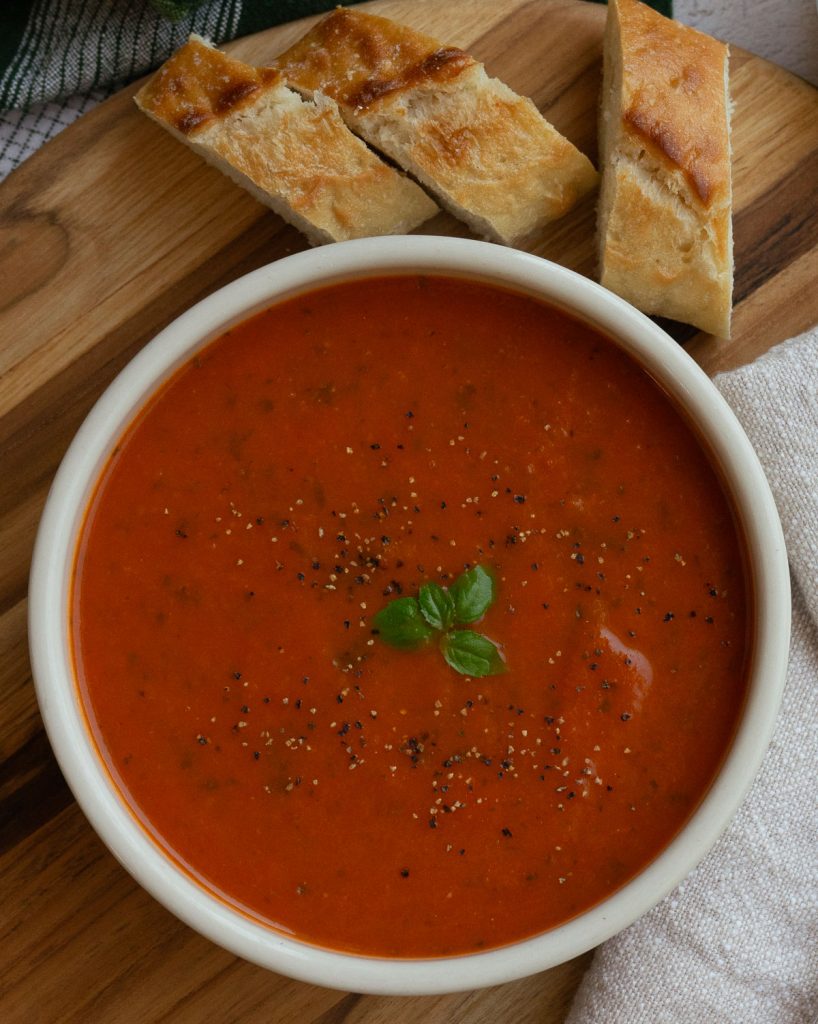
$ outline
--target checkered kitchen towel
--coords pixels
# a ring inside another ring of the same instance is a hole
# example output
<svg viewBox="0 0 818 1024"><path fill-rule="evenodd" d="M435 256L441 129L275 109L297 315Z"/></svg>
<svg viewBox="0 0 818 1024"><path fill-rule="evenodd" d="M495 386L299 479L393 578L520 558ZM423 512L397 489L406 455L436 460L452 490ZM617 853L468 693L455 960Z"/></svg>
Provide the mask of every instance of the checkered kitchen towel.
<svg viewBox="0 0 818 1024"><path fill-rule="evenodd" d="M194 31L218 43L334 7L337 0L119 0L0 0L0 178L4 177L48 139L114 91L159 65Z"/></svg>
<svg viewBox="0 0 818 1024"><path fill-rule="evenodd" d="M0 180L47 140L114 91L159 65L194 32L219 43L338 6L339 0L0 0ZM671 0L651 0L652 5L669 15Z"/></svg>

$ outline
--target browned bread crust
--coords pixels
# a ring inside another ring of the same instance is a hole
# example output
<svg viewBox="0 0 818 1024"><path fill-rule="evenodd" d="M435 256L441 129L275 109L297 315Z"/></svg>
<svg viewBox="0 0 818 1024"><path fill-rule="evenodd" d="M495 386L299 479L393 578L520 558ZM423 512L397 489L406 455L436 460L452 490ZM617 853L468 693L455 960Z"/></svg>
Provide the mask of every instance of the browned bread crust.
<svg viewBox="0 0 818 1024"><path fill-rule="evenodd" d="M636 0L610 0L606 36L600 147L603 181L600 200L600 282L646 312L683 320L714 334L729 336L732 289L731 178L727 77L728 47L697 31L666 18Z"/></svg>
<svg viewBox="0 0 818 1024"><path fill-rule="evenodd" d="M534 104L487 75L482 64L463 51L384 18L341 7L330 13L274 63L287 82L308 97L323 92L336 101L350 128L413 175L455 215L466 220L476 232L509 245L566 212L597 183L597 175L587 158L543 119Z"/></svg>
<svg viewBox="0 0 818 1024"><path fill-rule="evenodd" d="M339 7L327 15L274 63L298 88L308 92L324 91L339 103L359 111L372 107L385 97L430 84L443 85L455 79L465 69L478 63L470 55L456 47L445 47L433 38L383 17Z"/></svg>
<svg viewBox="0 0 818 1024"><path fill-rule="evenodd" d="M281 75L271 68L255 68L238 61L215 49L199 37L192 36L189 41L173 54L137 94L135 100L140 109L159 122L186 135L196 134L206 127L223 123L230 115L248 106L263 93L273 91L283 83Z"/></svg>
<svg viewBox="0 0 818 1024"><path fill-rule="evenodd" d="M231 58L194 36L160 68L134 98L140 109L305 233L313 244L353 238L410 231L437 211L437 207L415 183L383 162L346 128L333 101L323 96L310 103L286 87L280 74L271 68L254 68Z"/></svg>

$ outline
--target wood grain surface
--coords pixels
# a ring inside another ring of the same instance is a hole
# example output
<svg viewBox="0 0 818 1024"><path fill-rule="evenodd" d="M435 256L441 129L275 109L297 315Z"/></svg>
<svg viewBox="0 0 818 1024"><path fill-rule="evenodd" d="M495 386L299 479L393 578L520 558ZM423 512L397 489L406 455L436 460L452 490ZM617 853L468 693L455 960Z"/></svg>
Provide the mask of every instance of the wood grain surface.
<svg viewBox="0 0 818 1024"><path fill-rule="evenodd" d="M131 87L104 103L53 140L0 186L0 814L0 1016L5 1024L67 1022L297 1022L329 1024L496 1022L555 1024L563 1019L590 955L520 982L472 993L434 998L367 998L293 982L238 960L182 925L134 883L97 839L64 783L43 731L31 682L26 633L26 577L38 518L59 459L94 400L128 359L175 316L203 296L251 269L305 247L301 236L145 119L133 108ZM818 322L818 91L746 52L733 52L736 287L733 340L725 343L672 327L694 357L710 373L747 362L774 344ZM603 8L573 0L379 0L372 8L470 50L517 91L530 95L554 124L594 159ZM590 275L594 272L594 201L592 197L542 236L531 250ZM273 56L304 30L305 23L274 29L232 45L235 55L257 63ZM423 228L424 233L467 235L462 226L443 213Z"/></svg>

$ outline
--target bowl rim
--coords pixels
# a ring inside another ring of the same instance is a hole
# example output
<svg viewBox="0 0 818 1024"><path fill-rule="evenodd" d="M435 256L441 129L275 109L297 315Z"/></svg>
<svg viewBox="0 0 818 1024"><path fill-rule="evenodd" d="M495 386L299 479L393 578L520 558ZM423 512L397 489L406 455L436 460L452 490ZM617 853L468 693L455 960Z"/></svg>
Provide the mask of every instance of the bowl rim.
<svg viewBox="0 0 818 1024"><path fill-rule="evenodd" d="M484 242L436 236L400 236L338 243L298 253L253 271L209 295L169 324L130 361L96 402L68 448L51 487L36 538L29 586L29 643L35 687L47 733L63 773L87 819L125 869L164 906L199 933L246 960L303 981L339 989L386 995L430 995L478 988L518 979L567 961L604 941L652 908L698 864L726 828L753 781L770 740L784 685L790 630L789 576L783 534L772 494L754 450L724 398L696 362L652 321L606 289L570 270L527 253ZM467 276L532 294L571 311L609 335L641 364L684 407L711 449L741 515L747 539L754 597L754 650L746 705L731 747L716 778L693 815L667 848L623 888L572 920L540 935L484 952L434 959L389 959L328 950L291 938L247 917L202 887L164 854L125 805L96 750L80 707L70 652L68 602L76 540L91 493L113 445L151 394L198 350L230 326L291 295L350 278L412 272Z"/></svg>

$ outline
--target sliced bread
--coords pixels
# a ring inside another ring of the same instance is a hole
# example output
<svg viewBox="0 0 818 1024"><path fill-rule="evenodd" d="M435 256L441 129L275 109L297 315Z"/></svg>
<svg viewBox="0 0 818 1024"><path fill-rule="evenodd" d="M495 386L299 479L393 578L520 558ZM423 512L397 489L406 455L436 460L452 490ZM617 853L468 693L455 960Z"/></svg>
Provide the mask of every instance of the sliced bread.
<svg viewBox="0 0 818 1024"><path fill-rule="evenodd" d="M164 64L134 98L140 109L307 236L312 245L374 235L406 233L437 212L436 204L411 180L384 162L346 127L333 100L321 95L308 102L285 85L281 75L271 68L254 68L227 56L195 35Z"/></svg>
<svg viewBox="0 0 818 1024"><path fill-rule="evenodd" d="M715 335L729 337L732 299L731 165L729 128L728 47L712 38L669 19L635 0L609 0L605 42L602 108L600 124L600 161L603 178L600 194L598 239L601 283L647 313L683 321Z"/></svg>
<svg viewBox="0 0 818 1024"><path fill-rule="evenodd" d="M345 120L356 133L411 174L452 213L465 221L477 234L505 244L512 244L566 213L599 179L589 160L543 118L532 101L519 96L501 82L488 76L482 64L462 51L385 18L338 7L274 62L288 84L309 98L324 93L336 101Z"/></svg>

